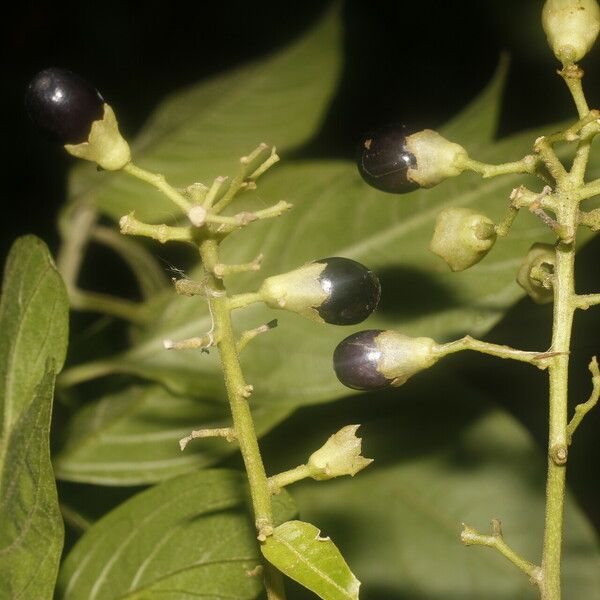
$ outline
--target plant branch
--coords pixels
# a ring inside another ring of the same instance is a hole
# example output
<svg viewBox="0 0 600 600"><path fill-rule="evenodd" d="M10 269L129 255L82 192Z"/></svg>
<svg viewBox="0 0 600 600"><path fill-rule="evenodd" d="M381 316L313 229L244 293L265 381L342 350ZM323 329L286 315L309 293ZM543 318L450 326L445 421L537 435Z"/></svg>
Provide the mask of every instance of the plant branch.
<svg viewBox="0 0 600 600"><path fill-rule="evenodd" d="M571 420L567 426L567 440L569 444L571 444L573 435L587 413L595 407L600 396L600 371L596 357L593 357L589 365L589 369L592 375L592 382L593 388L589 398L586 402L579 404L575 407L575 413Z"/></svg>
<svg viewBox="0 0 600 600"><path fill-rule="evenodd" d="M85 249L97 217L97 210L92 206L84 202L74 207L69 215L65 230L61 232L61 243L57 258L57 267L69 291L76 287L79 272L85 253Z"/></svg>
<svg viewBox="0 0 600 600"><path fill-rule="evenodd" d="M283 488L303 479L310 478L311 476L310 470L306 464L302 464L292 469L282 472L270 477L268 481L270 488L272 494L276 494Z"/></svg>
<svg viewBox="0 0 600 600"><path fill-rule="evenodd" d="M574 295L573 300L574 307L579 309L586 310L592 306L600 305L600 294L596 293L592 294Z"/></svg>
<svg viewBox="0 0 600 600"><path fill-rule="evenodd" d="M465 168L480 174L484 179L509 174L534 174L539 161L539 157L532 155L528 155L517 161L504 163L496 165L482 162L469 158L462 161Z"/></svg>
<svg viewBox="0 0 600 600"><path fill-rule="evenodd" d="M521 571L528 576L533 583L540 585L541 570L540 567L533 564L522 557L509 546L504 540L501 528L500 520L492 519L492 535L484 535L472 528L464 524L461 534L461 540L464 545L479 545L494 548L499 552Z"/></svg>
<svg viewBox="0 0 600 600"><path fill-rule="evenodd" d="M250 292L248 293L243 293L234 295L228 298L228 306L229 310L235 310L240 308L244 308L252 304L263 302L263 296L258 292Z"/></svg>
<svg viewBox="0 0 600 600"><path fill-rule="evenodd" d="M192 227L176 227L163 224L156 225L143 223L135 218L133 213L122 217L119 222L121 233L125 235L132 235L146 237L154 239L164 244L169 241L191 242L193 239Z"/></svg>
<svg viewBox="0 0 600 600"><path fill-rule="evenodd" d="M193 204L178 191L168 183L163 175L150 172L138 167L131 162L122 169L127 173L138 179L148 183L164 194L168 198L185 214L192 208Z"/></svg>
<svg viewBox="0 0 600 600"><path fill-rule="evenodd" d="M213 275L215 265L220 264L217 240L208 239L202 242L199 247L201 258L207 274L208 297L216 328L220 335L217 345L219 352L235 431L247 473L258 538L262 542L273 532L273 521L270 488L261 456L251 412L247 399L252 389L245 381L241 368L231 321L230 308L223 282ZM280 599L284 597L281 576L269 563L265 563L265 582L268 600Z"/></svg>
<svg viewBox="0 0 600 600"><path fill-rule="evenodd" d="M475 339L470 336L466 336L458 340L444 344L438 345L435 349L436 353L442 356L465 350L471 350L505 359L510 359L535 365L539 368L543 369L547 367L546 361L549 359L548 353L544 353L518 350L507 346L494 344Z"/></svg>
<svg viewBox="0 0 600 600"><path fill-rule="evenodd" d="M116 297L110 295L76 289L71 289L69 293L71 308L75 310L84 311L95 312L116 317L138 324L146 324L149 320L149 316L146 312L146 304Z"/></svg>
<svg viewBox="0 0 600 600"><path fill-rule="evenodd" d="M181 451L183 451L191 440L199 438L218 437L222 437L228 442L233 442L237 437L234 429L230 427L226 428L218 428L194 430L187 436L180 439L179 443Z"/></svg>

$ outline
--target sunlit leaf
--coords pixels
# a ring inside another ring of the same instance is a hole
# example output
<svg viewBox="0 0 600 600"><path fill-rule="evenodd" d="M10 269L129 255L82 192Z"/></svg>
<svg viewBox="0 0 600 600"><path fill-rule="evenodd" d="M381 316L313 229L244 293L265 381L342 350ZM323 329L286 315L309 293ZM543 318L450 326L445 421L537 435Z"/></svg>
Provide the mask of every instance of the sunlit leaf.
<svg viewBox="0 0 600 600"><path fill-rule="evenodd" d="M157 598L230 598L234 600L248 600L258 597L262 588L262 579L255 569L260 563L258 544L252 520L247 511L247 501L243 476L235 471L211 470L178 477L137 495L114 510L91 527L68 555L60 572L57 597L61 599L85 599L93 600ZM275 499L274 507L277 523L293 517L295 510L288 494Z"/></svg>
<svg viewBox="0 0 600 600"><path fill-rule="evenodd" d="M49 436L55 373L61 368L66 352L68 320L68 302L62 281L43 242L31 235L17 240L12 249L5 268L0 309L0 457L0 595L4 598L21 598L52 599L63 541L63 525L58 506L56 487L50 459Z"/></svg>
<svg viewBox="0 0 600 600"><path fill-rule="evenodd" d="M261 547L264 556L283 573L312 591L325 600L358 600L360 583L353 574L335 545L328 537L322 537L318 528L311 524L300 521L290 521L280 525Z"/></svg>

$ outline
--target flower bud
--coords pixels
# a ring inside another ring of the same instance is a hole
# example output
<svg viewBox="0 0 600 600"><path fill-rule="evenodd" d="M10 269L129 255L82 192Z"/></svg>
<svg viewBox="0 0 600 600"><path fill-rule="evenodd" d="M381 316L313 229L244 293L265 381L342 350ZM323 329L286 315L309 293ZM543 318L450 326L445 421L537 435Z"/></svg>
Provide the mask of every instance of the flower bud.
<svg viewBox="0 0 600 600"><path fill-rule="evenodd" d="M33 122L51 138L62 143L67 151L74 156L95 162L105 170L119 170L131 160L130 148L119 132L117 121L112 109L93 86L76 74L66 70L55 68L49 68L37 74L29 84L26 95L26 107Z"/></svg>
<svg viewBox="0 0 600 600"><path fill-rule="evenodd" d="M546 0L542 13L542 22L549 44L557 58L564 64L571 64L578 61L586 55L593 45L600 30L600 8L596 0Z"/></svg>
<svg viewBox="0 0 600 600"><path fill-rule="evenodd" d="M433 237L430 244L430 250L441 258L448 264L452 271L462 271L479 262L487 254L494 244L497 236L494 224L490 219L469 209L456 207L443 209L438 215L435 226Z"/></svg>
<svg viewBox="0 0 600 600"><path fill-rule="evenodd" d="M324 480L347 475L353 476L374 461L361 456L361 448L362 440L355 435L360 425L350 425L343 428L329 438L324 445L310 456L307 465L311 477L316 480Z"/></svg>
<svg viewBox="0 0 600 600"><path fill-rule="evenodd" d="M550 244L534 243L521 264L517 277L517 282L528 294L536 303L541 304L552 302L553 298L553 280L556 256L554 247Z"/></svg>
<svg viewBox="0 0 600 600"><path fill-rule="evenodd" d="M359 147L357 164L360 174L369 185L386 192L395 193L406 193L421 187L431 187L450 177L456 176L464 170L463 163L468 157L466 150L460 145L450 142L434 131L427 129L409 135L404 125L393 125L365 137Z"/></svg>
<svg viewBox="0 0 600 600"><path fill-rule="evenodd" d="M350 259L338 257L330 257L309 263L290 272L268 278L263 283L259 291L263 301L272 308L283 309L298 313L316 321L339 325L350 325L362 322L373 312L379 301L381 289L378 279L374 273L359 263Z"/></svg>
<svg viewBox="0 0 600 600"><path fill-rule="evenodd" d="M333 359L334 370L341 383L352 389L369 390L379 389L390 386L400 386L417 373L433 365L438 359L435 340L426 337L412 338L391 330L367 330L353 334L342 341L335 349Z"/></svg>

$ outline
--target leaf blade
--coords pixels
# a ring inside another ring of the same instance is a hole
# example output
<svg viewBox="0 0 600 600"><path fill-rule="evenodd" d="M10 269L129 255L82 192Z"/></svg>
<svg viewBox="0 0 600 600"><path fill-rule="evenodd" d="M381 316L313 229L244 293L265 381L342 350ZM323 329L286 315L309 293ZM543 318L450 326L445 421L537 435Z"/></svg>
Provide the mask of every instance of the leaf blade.
<svg viewBox="0 0 600 600"><path fill-rule="evenodd" d="M72 418L65 436L65 443L53 460L58 479L105 485L140 485L158 482L180 474L211 466L238 449L238 445L219 438L195 440L181 453L178 441L193 429L230 427L231 423L229 405L204 398L192 398L173 395L161 386L131 386L120 393L107 396L80 409ZM264 434L287 416L291 409L287 407L266 409L260 406L253 408L254 423L259 436Z"/></svg>
<svg viewBox="0 0 600 600"><path fill-rule="evenodd" d="M64 532L50 456L49 438L55 373L62 366L67 342L68 301L64 287L45 245L33 235L18 239L13 246L6 265L0 309L0 405L2 420L2 434L0 441L0 595L9 598L25 597L52 598L62 548Z"/></svg>
<svg viewBox="0 0 600 600"><path fill-rule="evenodd" d="M277 527L261 548L263 556L283 573L312 591L325 600L357 600L360 584L349 568L339 551L329 538L321 538L319 529L308 523L297 521L289 521Z"/></svg>
<svg viewBox="0 0 600 600"><path fill-rule="evenodd" d="M234 471L208 470L178 477L138 494L95 523L78 542L63 564L59 578L58 599L78 598L101 599L197 596L216 597L226 596L240 600L249 600L258 596L262 587L259 578L245 574L259 564L255 529L245 509L246 494L242 475ZM283 521L295 513L288 495L276 500L274 508L278 519Z"/></svg>

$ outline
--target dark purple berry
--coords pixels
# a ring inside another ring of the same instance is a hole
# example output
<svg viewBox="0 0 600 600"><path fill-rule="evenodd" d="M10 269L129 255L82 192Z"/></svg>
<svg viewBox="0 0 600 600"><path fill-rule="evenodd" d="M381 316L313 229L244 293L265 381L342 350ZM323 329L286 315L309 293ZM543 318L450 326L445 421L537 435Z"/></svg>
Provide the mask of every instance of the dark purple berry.
<svg viewBox="0 0 600 600"><path fill-rule="evenodd" d="M86 141L89 135L92 123L102 118L104 100L98 91L90 84L78 75L67 70L56 68L48 68L36 74L29 84L27 90L25 100L27 112L36 126L52 139L63 144L78 144Z"/></svg>
<svg viewBox="0 0 600 600"><path fill-rule="evenodd" d="M385 388L392 382L379 372L378 367L381 357L381 352L376 343L376 338L385 331L381 330L364 330L351 335L338 344L333 354L333 364L335 372L340 382L350 388L360 390L373 390Z"/></svg>
<svg viewBox="0 0 600 600"><path fill-rule="evenodd" d="M363 138L358 149L357 163L359 172L364 180L373 187L386 192L399 194L408 193L420 187L408 178L408 170L417 166L416 157L406 148L406 137L408 133L404 125L391 125Z"/></svg>
<svg viewBox="0 0 600 600"><path fill-rule="evenodd" d="M322 289L328 294L327 299L316 309L323 320L328 323L339 325L352 325L362 322L375 310L380 298L381 290L378 278L374 273L361 264L353 260L339 257L331 257L315 261L326 265L319 278Z"/></svg>

